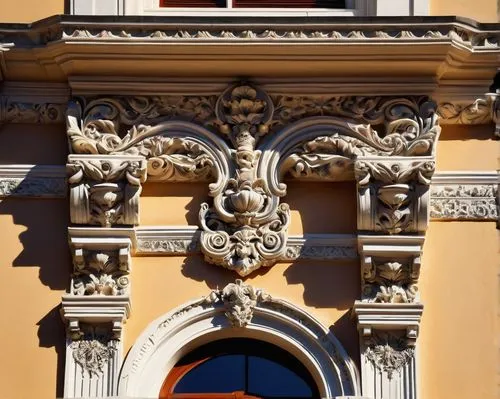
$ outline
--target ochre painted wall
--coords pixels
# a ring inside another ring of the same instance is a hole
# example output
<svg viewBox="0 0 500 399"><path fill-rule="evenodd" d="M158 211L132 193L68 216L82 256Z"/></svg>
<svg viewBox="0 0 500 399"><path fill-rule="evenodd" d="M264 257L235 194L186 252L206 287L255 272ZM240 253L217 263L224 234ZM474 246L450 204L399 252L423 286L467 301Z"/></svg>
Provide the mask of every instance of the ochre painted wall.
<svg viewBox="0 0 500 399"><path fill-rule="evenodd" d="M68 203L65 199L42 200L6 198L0 201L0 240L2 244L0 254L0 310L2 317L0 332L0 342L2 342L2 362L0 366L1 399L49 398L62 397L63 390L65 347L65 329L59 313L61 297L69 285L71 262L67 241Z"/></svg>
<svg viewBox="0 0 500 399"><path fill-rule="evenodd" d="M64 14L65 8L65 0L26 0L20 1L0 0L0 22L29 23L57 14Z"/></svg>
<svg viewBox="0 0 500 399"><path fill-rule="evenodd" d="M477 0L473 1L467 0L430 0L430 15L455 15L470 18L482 22L496 22L500 21L498 11L498 0Z"/></svg>
<svg viewBox="0 0 500 399"><path fill-rule="evenodd" d="M443 125L437 149L436 160L436 171L457 171L462 170L479 171L483 170L488 171L492 171L498 169L498 159L500 147L500 142L493 138L494 125L478 125L474 126L456 125Z"/></svg>
<svg viewBox="0 0 500 399"><path fill-rule="evenodd" d="M498 233L493 222L432 222L427 232L420 281L420 293L425 306L419 340L420 370L420 397L424 399L442 398L465 399L475 398L490 399L498 399L498 344L499 302L498 279L499 274L498 241Z"/></svg>

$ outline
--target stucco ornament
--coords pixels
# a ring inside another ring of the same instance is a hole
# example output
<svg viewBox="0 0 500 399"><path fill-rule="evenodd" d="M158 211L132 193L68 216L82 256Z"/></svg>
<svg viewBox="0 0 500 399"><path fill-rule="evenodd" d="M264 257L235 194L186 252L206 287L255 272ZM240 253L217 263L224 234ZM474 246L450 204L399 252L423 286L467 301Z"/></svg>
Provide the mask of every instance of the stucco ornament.
<svg viewBox="0 0 500 399"><path fill-rule="evenodd" d="M146 175L146 162L140 157L121 158L117 157L92 158L77 156L70 156L67 166L68 180L70 185L71 221L75 223L97 225L108 227L119 224L126 225L135 225L139 224L138 203L141 190L141 183L145 181Z"/></svg>
<svg viewBox="0 0 500 399"><path fill-rule="evenodd" d="M208 193L212 200L200 206L199 221L201 229L200 248L207 261L246 276L261 267L269 267L286 257L290 207L280 201L287 193L283 179L288 176L303 179L338 181L356 179L358 183L358 229L389 234L411 233L426 230L428 183L433 171L435 146L439 133L435 105L425 97L299 96L269 95L260 87L244 82L231 85L219 95L197 96L126 96L106 98L82 98L70 105L67 118L68 136L72 152L83 155L70 155L68 164L71 188L71 221L78 224L95 224L107 227L123 224L135 225L139 223L138 199L143 181L203 181L208 183ZM138 163L137 173L131 171L118 178L109 178L110 171L103 169L104 165L112 165L111 170L120 169L123 163L129 169Z"/></svg>
<svg viewBox="0 0 500 399"><path fill-rule="evenodd" d="M113 347L108 346L107 342L102 342L98 339L83 339L78 341L74 341L70 344L71 346L74 361L82 367L82 374L86 371L91 375L98 375L103 373L104 368L112 357Z"/></svg>
<svg viewBox="0 0 500 399"><path fill-rule="evenodd" d="M73 241L71 245L73 252L73 262L74 268L70 293L77 296L115 296L128 294L130 281L128 277L130 262L130 251L129 247L116 248L113 250L98 250L94 248L90 249L80 246Z"/></svg>
<svg viewBox="0 0 500 399"><path fill-rule="evenodd" d="M389 332L377 332L372 338L373 344L368 347L365 353L366 359L370 361L379 369L387 373L388 378L391 379L395 372L400 372L403 367L414 357L414 347L408 346L405 339L393 334Z"/></svg>
<svg viewBox="0 0 500 399"><path fill-rule="evenodd" d="M220 296L227 310L226 310L225 315L231 323L233 327L244 327L251 322L253 315L253 311L258 302L262 302L267 300L271 297L260 290L258 290L249 285L244 284L239 278L233 283L228 284L220 293Z"/></svg>
<svg viewBox="0 0 500 399"><path fill-rule="evenodd" d="M358 229L384 232L391 235L406 232L412 232L425 231L428 221L427 209L429 200L429 185L436 166L433 158L427 157L427 159L410 158L403 160L395 161L389 158L384 160L374 158L363 158L355 162L355 176L358 183Z"/></svg>
<svg viewBox="0 0 500 399"><path fill-rule="evenodd" d="M417 264L410 261L409 260L403 263L396 261L381 261L373 260L370 267L365 267L363 271L363 300L369 302L392 303L410 303L415 301L416 296L418 289L417 285L419 274L419 268Z"/></svg>
<svg viewBox="0 0 500 399"><path fill-rule="evenodd" d="M206 204L202 204L200 212L200 222L202 229L200 244L206 260L235 271L241 276L245 276L262 266L273 266L286 250L287 229L289 224L289 207L285 204L279 205L272 197L265 180L256 176L257 165L261 154L256 148L259 139L269 131L269 126L273 113L273 105L271 99L263 92L247 84L232 86L222 94L216 105L216 112L220 132L228 137L235 149L234 160L236 166L235 175L227 181L223 191L214 196L213 208Z"/></svg>

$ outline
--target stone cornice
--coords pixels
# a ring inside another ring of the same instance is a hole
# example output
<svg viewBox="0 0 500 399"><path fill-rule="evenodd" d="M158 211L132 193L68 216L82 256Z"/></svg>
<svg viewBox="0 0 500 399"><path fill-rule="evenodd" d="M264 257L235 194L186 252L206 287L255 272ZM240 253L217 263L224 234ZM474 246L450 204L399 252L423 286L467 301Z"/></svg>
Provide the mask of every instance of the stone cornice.
<svg viewBox="0 0 500 399"><path fill-rule="evenodd" d="M0 24L0 39L16 43L16 48L4 54L7 66L5 80L37 80L66 81L69 76L154 76L158 78L176 76L305 76L358 76L353 70L362 69L366 79L397 75L404 67L406 76L427 76L429 81L474 80L484 88L488 87L498 63L499 24L477 24L470 20L448 17L404 18L285 18L219 18L89 17L59 16L29 25ZM31 62L33 67L28 71L17 66ZM109 57L112 52L114 61L120 60L119 71ZM281 67L284 57L288 62L286 71ZM313 66L309 61L312 56L316 61ZM372 66L365 68L367 61Z"/></svg>

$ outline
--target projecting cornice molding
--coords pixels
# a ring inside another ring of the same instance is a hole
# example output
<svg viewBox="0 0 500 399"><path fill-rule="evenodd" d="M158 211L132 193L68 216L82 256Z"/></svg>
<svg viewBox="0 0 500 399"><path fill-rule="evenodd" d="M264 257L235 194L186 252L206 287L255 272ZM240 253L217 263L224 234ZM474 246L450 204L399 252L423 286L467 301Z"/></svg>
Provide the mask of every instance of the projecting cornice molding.
<svg viewBox="0 0 500 399"><path fill-rule="evenodd" d="M53 81L65 81L74 77L112 76L125 78L147 76L156 78L206 76L315 76L320 77L337 76L348 77L357 76L388 81L404 68L405 76L426 77L431 84L465 80L474 81L486 90L498 65L499 39L499 24L479 24L469 20L451 17L354 18L310 17L305 18L197 17L156 18L152 17L108 17L58 16L29 25L0 24L0 37L17 45L13 50L5 53L6 71L5 80L20 81L46 80L48 74ZM16 67L31 61L32 69ZM281 63L285 56L287 62L286 75ZM115 62L109 60L109 54L113 54ZM316 63L307 62L312 55Z"/></svg>

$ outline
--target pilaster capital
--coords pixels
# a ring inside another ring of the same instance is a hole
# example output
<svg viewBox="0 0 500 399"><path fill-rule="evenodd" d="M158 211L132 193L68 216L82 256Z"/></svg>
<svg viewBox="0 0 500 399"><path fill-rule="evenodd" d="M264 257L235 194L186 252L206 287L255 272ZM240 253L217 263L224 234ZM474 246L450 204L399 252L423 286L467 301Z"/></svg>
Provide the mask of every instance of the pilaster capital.
<svg viewBox="0 0 500 399"><path fill-rule="evenodd" d="M110 227L114 225L137 225L139 221L139 198L141 190L141 185L146 179L146 163L145 158L138 156L69 155L67 164L68 182L70 186L71 222L79 224L99 225L103 227Z"/></svg>
<svg viewBox="0 0 500 399"><path fill-rule="evenodd" d="M429 218L429 187L435 168L434 157L402 158L362 157L355 161L354 170L358 188L358 230L376 232L391 235L405 233L425 232Z"/></svg>

